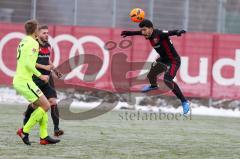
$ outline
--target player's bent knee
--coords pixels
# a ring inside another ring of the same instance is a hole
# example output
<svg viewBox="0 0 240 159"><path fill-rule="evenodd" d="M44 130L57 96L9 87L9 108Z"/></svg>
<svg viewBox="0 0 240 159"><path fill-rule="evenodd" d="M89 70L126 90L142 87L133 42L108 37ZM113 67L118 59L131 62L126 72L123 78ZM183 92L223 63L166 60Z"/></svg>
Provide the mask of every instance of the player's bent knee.
<svg viewBox="0 0 240 159"><path fill-rule="evenodd" d="M156 78L156 75L152 74L153 73L148 73L147 78L151 80L151 79Z"/></svg>
<svg viewBox="0 0 240 159"><path fill-rule="evenodd" d="M49 110L50 106L50 104L46 97L43 95L39 98L39 102L38 105L43 108L46 112Z"/></svg>

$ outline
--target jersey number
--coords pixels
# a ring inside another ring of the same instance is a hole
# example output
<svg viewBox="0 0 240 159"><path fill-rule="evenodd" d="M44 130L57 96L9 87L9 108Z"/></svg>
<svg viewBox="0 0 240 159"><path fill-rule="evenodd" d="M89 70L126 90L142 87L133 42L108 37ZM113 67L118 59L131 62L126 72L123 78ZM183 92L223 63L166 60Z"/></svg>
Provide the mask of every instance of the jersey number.
<svg viewBox="0 0 240 159"><path fill-rule="evenodd" d="M25 45L23 44L19 44L17 51L18 52L17 59L18 60L20 58L21 54L21 48Z"/></svg>

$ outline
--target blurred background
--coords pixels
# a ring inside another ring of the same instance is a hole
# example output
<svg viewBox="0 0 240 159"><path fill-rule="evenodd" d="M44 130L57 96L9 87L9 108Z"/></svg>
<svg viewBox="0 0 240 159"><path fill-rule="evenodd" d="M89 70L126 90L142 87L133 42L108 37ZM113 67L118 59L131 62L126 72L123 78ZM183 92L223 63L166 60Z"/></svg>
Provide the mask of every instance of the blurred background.
<svg viewBox="0 0 240 159"><path fill-rule="evenodd" d="M21 23L29 19L30 17L38 19L41 23L52 24L77 25L84 26L111 27L121 27L128 28L135 27L135 24L128 22L130 21L127 15L132 8L139 7L143 9L147 13L146 17L152 20L157 27L163 29L183 28L191 32L207 32L230 33L240 33L240 0L130 0L62 0L0 0L0 22L8 22Z"/></svg>

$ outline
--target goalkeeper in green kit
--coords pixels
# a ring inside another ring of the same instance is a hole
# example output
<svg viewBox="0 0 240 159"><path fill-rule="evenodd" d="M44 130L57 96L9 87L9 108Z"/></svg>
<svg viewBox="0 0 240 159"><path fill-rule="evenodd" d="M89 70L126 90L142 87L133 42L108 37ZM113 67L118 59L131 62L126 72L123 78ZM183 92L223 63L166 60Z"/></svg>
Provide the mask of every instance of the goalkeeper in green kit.
<svg viewBox="0 0 240 159"><path fill-rule="evenodd" d="M50 107L50 105L47 99L42 92L36 85L32 79L33 74L38 77L43 81L47 82L49 77L47 75L43 75L35 68L39 50L39 45L36 40L38 28L38 22L35 20L30 20L25 23L24 28L25 26L25 31L27 35L20 43L17 50L17 64L16 73L13 79L13 86L19 94L25 97L29 102L33 104L36 109L31 115L27 123L21 128L17 132L17 136L18 134L26 145L31 145L29 138L29 134L31 129L37 124L39 124L40 134L40 144L44 145L49 144L54 144L59 142L61 140L51 138L48 134L47 130L48 124L48 116L47 112Z"/></svg>

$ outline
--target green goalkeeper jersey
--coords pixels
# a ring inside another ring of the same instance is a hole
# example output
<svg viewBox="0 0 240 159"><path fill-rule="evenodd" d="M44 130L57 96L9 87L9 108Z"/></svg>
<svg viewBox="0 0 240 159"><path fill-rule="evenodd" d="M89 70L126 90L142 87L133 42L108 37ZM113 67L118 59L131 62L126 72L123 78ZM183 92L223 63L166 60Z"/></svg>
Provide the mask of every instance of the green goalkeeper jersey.
<svg viewBox="0 0 240 159"><path fill-rule="evenodd" d="M17 64L16 73L13 80L13 83L24 82L32 81L32 77L34 73L38 78L41 74L36 68L36 63L38 56L39 49L39 45L37 41L32 37L30 36L26 36L19 44L18 48L17 49Z"/></svg>

